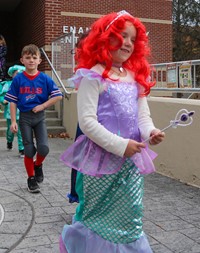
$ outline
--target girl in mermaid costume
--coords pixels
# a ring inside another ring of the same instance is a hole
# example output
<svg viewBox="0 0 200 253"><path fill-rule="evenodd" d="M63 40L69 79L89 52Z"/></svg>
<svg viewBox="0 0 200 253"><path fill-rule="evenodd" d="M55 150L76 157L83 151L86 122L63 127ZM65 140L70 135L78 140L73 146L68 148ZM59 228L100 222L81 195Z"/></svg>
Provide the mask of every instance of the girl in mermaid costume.
<svg viewBox="0 0 200 253"><path fill-rule="evenodd" d="M152 161L157 155L147 147L147 143L142 142L150 137L149 142L152 146L159 143L164 139L164 133L155 127L151 119L146 97L154 83L149 80L150 68L146 58L149 54L148 39L144 25L137 19L125 11L117 13L112 13L102 17L93 24L88 35L76 51L76 59L77 63L75 75L71 79L78 89L77 100L79 126L83 133L61 156L61 160L68 166L77 170L76 189L79 199L79 203L72 225L65 225L60 236L60 253L153 253L142 227L143 193L144 174L152 173L155 169Z"/></svg>

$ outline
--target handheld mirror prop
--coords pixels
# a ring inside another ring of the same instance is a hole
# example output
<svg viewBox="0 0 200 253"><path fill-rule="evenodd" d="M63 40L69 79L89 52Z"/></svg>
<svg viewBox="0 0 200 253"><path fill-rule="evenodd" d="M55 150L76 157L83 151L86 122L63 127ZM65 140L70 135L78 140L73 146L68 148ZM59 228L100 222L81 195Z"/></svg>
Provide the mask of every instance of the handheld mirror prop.
<svg viewBox="0 0 200 253"><path fill-rule="evenodd" d="M181 109L181 111L180 109L176 115L175 119L170 121L170 124L161 130L161 132L163 132L170 128L170 127L175 128L177 128L177 126L187 126L192 124L193 120L192 116L193 116L195 112L194 111L190 111L190 112L185 109ZM149 137L149 138L143 141L143 142L147 142L151 137Z"/></svg>

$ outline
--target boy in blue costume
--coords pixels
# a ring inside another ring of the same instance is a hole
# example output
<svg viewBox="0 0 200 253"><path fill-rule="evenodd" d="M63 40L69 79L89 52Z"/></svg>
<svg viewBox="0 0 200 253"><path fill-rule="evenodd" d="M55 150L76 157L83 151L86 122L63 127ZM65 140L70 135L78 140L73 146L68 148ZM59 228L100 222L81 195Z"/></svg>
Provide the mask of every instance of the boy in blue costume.
<svg viewBox="0 0 200 253"><path fill-rule="evenodd" d="M33 44L29 44L22 49L21 58L21 63L26 67L25 71L14 78L10 89L4 98L11 103L11 131L15 133L18 131L18 126L16 122L16 116L15 112L17 107L20 111L19 125L21 130L23 140L25 157L24 158L24 162L28 177L27 181L28 185L28 191L32 193L36 193L40 192L40 188L38 184L42 182L44 178L43 173L43 162L49 152L47 128L46 129L45 116L45 109L53 105L57 102L62 99L62 94L61 92L53 80L47 75L39 71L38 70L38 66L41 62L41 54L39 48ZM37 142L35 146L34 140Z"/></svg>
<svg viewBox="0 0 200 253"><path fill-rule="evenodd" d="M12 80L8 81L1 82L2 87L1 88L0 97L0 101L4 106L4 118L6 119L7 123L6 137L7 141L7 149L12 151L14 138L14 133L11 132L10 128L11 124L10 105L5 99L4 101L4 97L6 93L9 89L11 85L12 81ZM25 70L25 66L15 65L11 67L10 67L8 71L8 75L13 78L19 73L23 72ZM21 133L20 128L18 128L17 136L19 155L20 157L24 157L24 148ZM17 108L16 115L17 125L19 122L19 111Z"/></svg>

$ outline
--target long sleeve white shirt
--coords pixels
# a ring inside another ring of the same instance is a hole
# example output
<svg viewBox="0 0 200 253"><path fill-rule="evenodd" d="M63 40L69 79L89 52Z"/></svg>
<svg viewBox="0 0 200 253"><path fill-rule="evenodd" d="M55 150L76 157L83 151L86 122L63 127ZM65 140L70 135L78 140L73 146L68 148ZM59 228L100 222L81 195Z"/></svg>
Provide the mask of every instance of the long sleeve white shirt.
<svg viewBox="0 0 200 253"><path fill-rule="evenodd" d="M79 124L81 129L84 134L94 142L106 150L123 158L125 150L128 144L129 140L112 133L97 121L97 111L99 95L103 91L103 87L101 83L97 80L89 80L88 78L84 77L81 81L78 91L77 99L78 117ZM138 99L138 125L141 135L142 139L147 139L150 135L151 131L156 128L155 127L150 116L150 111L148 106L146 97L142 97ZM97 73L101 74L103 69L100 65L97 65L91 69ZM123 81L129 81L133 80L131 74L127 71L126 77L122 77ZM116 78L116 77L113 73L113 77Z"/></svg>

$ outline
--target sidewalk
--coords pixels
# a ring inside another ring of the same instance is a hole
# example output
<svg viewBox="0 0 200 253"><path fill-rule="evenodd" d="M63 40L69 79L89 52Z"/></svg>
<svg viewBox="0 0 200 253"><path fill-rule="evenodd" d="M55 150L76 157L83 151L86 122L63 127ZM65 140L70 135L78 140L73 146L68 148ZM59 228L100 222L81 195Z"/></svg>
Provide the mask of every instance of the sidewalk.
<svg viewBox="0 0 200 253"><path fill-rule="evenodd" d="M65 167L59 160L60 154L70 145L70 141L59 138L55 138L49 139L50 148L50 152L44 164L45 179L41 186L41 194L32 194L27 191L26 175L23 163L23 159L18 157L18 153L15 140L13 151L7 151L5 138L0 138L0 253L59 253L58 244L59 236L65 223L70 223L72 216L75 212L76 204L69 204L66 195L70 188L70 170ZM144 230L148 237L154 253L170 253L174 252L189 253L200 253L200 189L186 185L155 173L145 177L144 206ZM104 253L112 253L110 252L101 252Z"/></svg>

